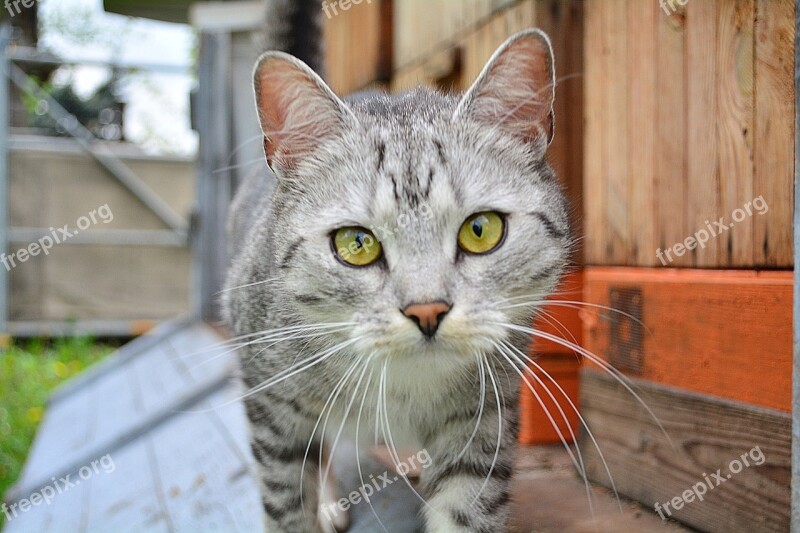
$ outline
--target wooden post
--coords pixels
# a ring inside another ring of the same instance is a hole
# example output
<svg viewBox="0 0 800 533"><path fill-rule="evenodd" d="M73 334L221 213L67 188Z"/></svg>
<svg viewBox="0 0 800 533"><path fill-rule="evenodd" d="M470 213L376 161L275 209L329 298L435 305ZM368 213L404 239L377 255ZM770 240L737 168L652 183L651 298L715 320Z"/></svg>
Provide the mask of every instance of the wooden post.
<svg viewBox="0 0 800 533"><path fill-rule="evenodd" d="M232 173L228 163L232 148L231 68L231 36L229 32L201 32L201 39L196 121L200 139L197 192L197 206L193 223L194 312L203 320L218 321L220 317L218 301L228 263L228 253L226 239L226 224L227 210L232 197Z"/></svg>
<svg viewBox="0 0 800 533"><path fill-rule="evenodd" d="M0 29L0 254L8 253L8 205L9 201L8 142L10 113L9 88L9 73L10 61L7 56L6 49L10 39L11 29L10 25L4 24ZM0 335L8 332L10 281L9 271L4 265L0 265Z"/></svg>

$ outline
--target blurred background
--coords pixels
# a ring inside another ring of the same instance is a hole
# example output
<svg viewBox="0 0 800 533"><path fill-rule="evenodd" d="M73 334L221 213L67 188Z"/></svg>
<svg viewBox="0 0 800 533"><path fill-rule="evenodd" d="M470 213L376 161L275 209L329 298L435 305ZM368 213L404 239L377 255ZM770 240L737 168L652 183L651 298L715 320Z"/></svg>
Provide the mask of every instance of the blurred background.
<svg viewBox="0 0 800 533"><path fill-rule="evenodd" d="M789 0L370 0L309 1L9 0L1 7L0 76L0 277L0 494L9 505L108 452L125 473L101 478L7 524L7 531L253 531L260 512L238 389L229 385L234 357L208 348L224 340L217 303L229 254L224 232L227 207L240 180L265 165L251 89L251 71L256 58L287 30L285 6L302 5L317 21L294 44L322 40L328 83L342 96L369 88L397 92L423 84L447 91L467 90L498 45L522 28L541 27L553 40L557 71L556 136L548 156L571 202L578 245L570 274L534 326L555 338L533 344L542 381L522 390L520 479L514 487L514 530L520 531L675 531L744 532L789 530L791 505L792 341L796 140L795 3ZM766 464L746 470L696 504L682 506L665 522L653 509L758 445ZM562 441L583 453L588 490L561 448ZM731 225L698 246L697 237L719 220ZM614 380L590 354L618 368L627 386ZM191 410L231 401L219 415L197 414ZM619 508L610 492L610 472L623 499ZM591 429L606 457L601 457L586 429ZM649 413L630 392L634 390L652 408ZM596 498L593 517L585 497ZM667 428L669 442L651 414Z"/></svg>

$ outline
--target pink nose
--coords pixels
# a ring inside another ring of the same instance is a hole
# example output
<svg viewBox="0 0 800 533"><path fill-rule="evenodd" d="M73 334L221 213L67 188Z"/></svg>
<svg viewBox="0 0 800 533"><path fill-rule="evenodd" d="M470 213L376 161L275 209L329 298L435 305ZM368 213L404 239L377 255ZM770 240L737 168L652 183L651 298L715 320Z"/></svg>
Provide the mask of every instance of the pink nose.
<svg viewBox="0 0 800 533"><path fill-rule="evenodd" d="M432 302L434 303L416 304L411 304L401 311L405 316L416 323L423 334L428 338L433 338L441 321L450 310L452 305L442 302Z"/></svg>

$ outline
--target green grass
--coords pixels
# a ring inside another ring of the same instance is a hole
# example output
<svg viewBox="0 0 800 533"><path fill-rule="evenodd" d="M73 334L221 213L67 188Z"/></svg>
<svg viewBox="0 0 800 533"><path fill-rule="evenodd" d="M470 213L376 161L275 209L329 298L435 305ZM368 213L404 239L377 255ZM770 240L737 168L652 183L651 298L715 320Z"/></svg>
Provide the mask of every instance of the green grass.
<svg viewBox="0 0 800 533"><path fill-rule="evenodd" d="M18 480L39 423L43 417L46 400L55 387L104 357L114 349L109 346L97 344L90 338L66 338L53 341L34 340L21 344L15 343L0 352L0 497ZM0 527L2 527L2 514L0 514Z"/></svg>

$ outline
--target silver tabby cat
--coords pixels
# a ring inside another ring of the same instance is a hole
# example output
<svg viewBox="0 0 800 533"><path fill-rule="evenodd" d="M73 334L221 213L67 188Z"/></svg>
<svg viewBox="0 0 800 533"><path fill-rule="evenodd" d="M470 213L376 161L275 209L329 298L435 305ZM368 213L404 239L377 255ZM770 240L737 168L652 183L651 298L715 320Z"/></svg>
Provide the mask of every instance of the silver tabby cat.
<svg viewBox="0 0 800 533"><path fill-rule="evenodd" d="M260 472L267 532L316 532L321 433L336 436L343 431L399 448L426 450L432 460L418 483L426 532L499 532L506 526L517 429L517 393L529 339L524 332L538 304L553 291L567 263L570 247L566 201L544 156L553 135L554 68L550 39L535 29L511 37L493 56L476 82L462 97L423 89L400 95L368 95L345 103L305 63L283 52L266 53L255 69L255 92L268 162L277 179L273 186L264 178L245 185L234 207L234 224L244 244L229 274L225 305L229 325L245 346L240 350L245 383L251 390L245 401L252 428L252 447Z"/></svg>

